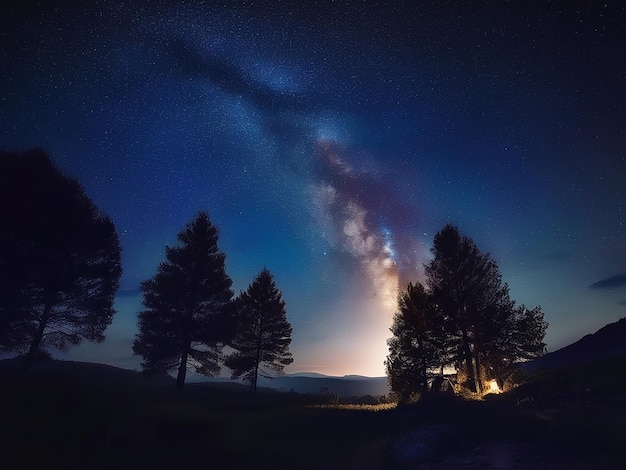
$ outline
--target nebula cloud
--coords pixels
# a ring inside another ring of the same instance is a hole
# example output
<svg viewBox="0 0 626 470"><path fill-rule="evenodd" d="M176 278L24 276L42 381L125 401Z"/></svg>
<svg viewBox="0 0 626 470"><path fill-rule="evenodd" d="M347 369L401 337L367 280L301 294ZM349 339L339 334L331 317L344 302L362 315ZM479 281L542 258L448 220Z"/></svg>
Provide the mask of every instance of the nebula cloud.
<svg viewBox="0 0 626 470"><path fill-rule="evenodd" d="M405 283L416 280L419 275L421 249L414 236L414 227L418 221L416 209L403 203L393 191L392 183L365 171L358 171L346 162L347 150L334 141L320 140L317 144L317 172L318 182L313 189L315 209L325 237L333 248L349 255L358 262L374 295L388 312L395 309L399 287Z"/></svg>

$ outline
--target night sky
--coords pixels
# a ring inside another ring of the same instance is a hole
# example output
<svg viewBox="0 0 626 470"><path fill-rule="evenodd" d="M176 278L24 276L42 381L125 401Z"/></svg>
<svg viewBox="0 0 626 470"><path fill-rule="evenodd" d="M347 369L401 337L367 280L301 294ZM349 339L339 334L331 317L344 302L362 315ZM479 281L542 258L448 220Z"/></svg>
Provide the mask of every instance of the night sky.
<svg viewBox="0 0 626 470"><path fill-rule="evenodd" d="M116 304L118 312L103 344L85 344L60 357L139 369L140 359L131 350L141 298L139 283L153 275L166 247L200 210L206 210L220 231L219 243L236 293L245 289L265 266L272 272L286 302L292 329L294 363L285 371L383 376L386 344L398 289L422 278L434 234L449 222L495 258L517 304L541 305L549 325L546 341L553 351L626 315L626 10L621 1L352 2L243 2L99 1L94 2L14 2L12 7L0 7L0 148L16 152L37 146L46 150L65 173L78 179L94 202L114 220L123 249L123 274Z"/></svg>

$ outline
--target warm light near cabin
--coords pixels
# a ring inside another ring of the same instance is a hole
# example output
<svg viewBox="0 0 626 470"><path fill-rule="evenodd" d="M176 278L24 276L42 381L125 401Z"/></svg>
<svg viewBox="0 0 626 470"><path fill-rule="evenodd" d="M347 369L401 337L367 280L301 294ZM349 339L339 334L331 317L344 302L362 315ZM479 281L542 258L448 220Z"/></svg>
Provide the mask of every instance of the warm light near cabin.
<svg viewBox="0 0 626 470"><path fill-rule="evenodd" d="M495 379L488 382L488 387L486 393L500 393L501 391L498 385L496 380Z"/></svg>

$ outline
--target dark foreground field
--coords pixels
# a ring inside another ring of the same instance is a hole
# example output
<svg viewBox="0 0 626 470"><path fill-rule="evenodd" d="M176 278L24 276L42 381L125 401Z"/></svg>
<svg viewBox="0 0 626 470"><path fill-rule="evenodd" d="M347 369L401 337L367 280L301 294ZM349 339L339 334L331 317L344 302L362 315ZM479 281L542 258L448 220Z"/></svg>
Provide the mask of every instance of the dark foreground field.
<svg viewBox="0 0 626 470"><path fill-rule="evenodd" d="M538 375L511 393L488 397L482 401L466 401L454 398L428 399L417 404L388 409L357 407L334 408L313 406L319 397L265 392L255 396L232 390L194 385L177 392L169 380L145 380L140 374L100 365L58 362L40 366L26 376L21 375L10 361L0 364L0 408L4 436L0 441L1 468L127 469L292 468L304 469L431 468L513 468L530 469L623 468L622 450L626 440L625 357L588 367Z"/></svg>

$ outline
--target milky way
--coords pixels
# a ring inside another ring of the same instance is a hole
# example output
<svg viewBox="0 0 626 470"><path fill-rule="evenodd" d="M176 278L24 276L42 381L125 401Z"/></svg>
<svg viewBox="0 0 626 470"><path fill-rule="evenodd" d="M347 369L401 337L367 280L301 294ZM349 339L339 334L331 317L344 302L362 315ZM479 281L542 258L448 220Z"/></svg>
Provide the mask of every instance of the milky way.
<svg viewBox="0 0 626 470"><path fill-rule="evenodd" d="M323 140L317 143L317 171L320 181L313 189L315 207L324 235L333 249L346 253L355 258L369 281L372 293L377 296L387 310L394 310L399 287L403 283L416 280L424 260L421 256L419 243L411 237L419 223L417 210L404 204L397 194L393 193L389 181L385 184L374 176L349 166L341 156L348 151L335 142Z"/></svg>
<svg viewBox="0 0 626 470"><path fill-rule="evenodd" d="M151 1L119 2L96 0L89 2L13 2L0 13L0 147L11 151L43 146L65 173L78 178L93 201L112 218L120 235L124 273L115 318L102 345L85 344L62 357L139 368L139 359L130 352L140 305L139 282L153 275L166 247L198 210L206 210L220 230L220 243L235 290L242 290L267 266L282 291L293 331L291 372L305 370L333 374L381 375L396 293L409 282L421 279L434 234L450 222L496 259L515 300L530 307L541 304L549 324L547 347L552 350L625 315L626 224L626 107L625 42L626 7L618 2L588 2L583 5L489 1L471 7L461 2L403 2L301 1L291 7L284 2Z"/></svg>

